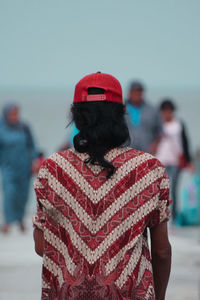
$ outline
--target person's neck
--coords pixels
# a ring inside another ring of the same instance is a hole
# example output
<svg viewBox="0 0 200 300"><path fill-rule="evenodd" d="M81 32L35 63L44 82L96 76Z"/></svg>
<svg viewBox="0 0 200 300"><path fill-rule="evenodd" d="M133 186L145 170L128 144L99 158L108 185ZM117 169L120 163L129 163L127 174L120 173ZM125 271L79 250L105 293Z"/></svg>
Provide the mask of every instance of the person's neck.
<svg viewBox="0 0 200 300"><path fill-rule="evenodd" d="M166 123L170 123L176 120L174 119L176 118L172 118L164 121Z"/></svg>

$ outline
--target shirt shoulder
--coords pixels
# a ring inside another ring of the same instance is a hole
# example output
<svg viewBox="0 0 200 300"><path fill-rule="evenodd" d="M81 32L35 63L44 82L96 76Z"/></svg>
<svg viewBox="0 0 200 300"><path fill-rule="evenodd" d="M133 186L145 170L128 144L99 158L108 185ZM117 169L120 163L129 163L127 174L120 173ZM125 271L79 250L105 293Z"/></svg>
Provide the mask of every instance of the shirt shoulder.
<svg viewBox="0 0 200 300"><path fill-rule="evenodd" d="M147 111L149 113L154 114L158 114L159 116L159 112L157 108L153 105L147 102L144 102L143 106L143 110Z"/></svg>
<svg viewBox="0 0 200 300"><path fill-rule="evenodd" d="M68 148L68 149L52 153L44 162L44 164L48 164L47 165L52 162L57 160L59 158L57 157L62 157L66 159L69 157L74 156L75 152L74 148Z"/></svg>
<svg viewBox="0 0 200 300"><path fill-rule="evenodd" d="M142 171L142 173L148 172L152 170L159 170L159 173L164 173L165 169L164 165L160 162L160 160L156 158L156 157L149 153L134 149L135 148L129 148L128 156L130 158L128 162L129 168L130 169L136 169L134 168L141 169Z"/></svg>

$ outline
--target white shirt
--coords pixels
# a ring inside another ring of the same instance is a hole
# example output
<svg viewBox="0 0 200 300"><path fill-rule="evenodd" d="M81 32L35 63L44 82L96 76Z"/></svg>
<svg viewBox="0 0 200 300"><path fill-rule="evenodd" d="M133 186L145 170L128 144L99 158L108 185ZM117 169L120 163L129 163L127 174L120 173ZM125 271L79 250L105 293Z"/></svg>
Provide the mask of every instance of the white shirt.
<svg viewBox="0 0 200 300"><path fill-rule="evenodd" d="M163 125L163 137L162 137L157 150L156 157L165 165L178 165L180 156L183 152L181 140L181 133L182 127L179 121L175 119L169 122L165 122Z"/></svg>

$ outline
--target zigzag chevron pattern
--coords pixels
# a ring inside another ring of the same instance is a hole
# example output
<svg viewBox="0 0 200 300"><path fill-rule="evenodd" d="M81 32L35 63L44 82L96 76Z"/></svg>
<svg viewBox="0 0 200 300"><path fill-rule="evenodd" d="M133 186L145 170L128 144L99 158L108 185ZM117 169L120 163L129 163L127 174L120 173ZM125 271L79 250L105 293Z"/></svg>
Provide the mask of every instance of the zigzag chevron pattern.
<svg viewBox="0 0 200 300"><path fill-rule="evenodd" d="M87 154L81 154L72 149L53 154L43 165L34 184L38 202L37 212L33 219L34 225L44 231L44 249L42 279L42 300L87 299L121 299L146 299L155 300L151 261L147 240L147 227L151 227L169 218L168 204L169 182L164 168L159 161L149 154L126 147L111 150L106 154L106 159L112 162L116 170L113 176L107 180L105 170L99 166L86 164Z"/></svg>

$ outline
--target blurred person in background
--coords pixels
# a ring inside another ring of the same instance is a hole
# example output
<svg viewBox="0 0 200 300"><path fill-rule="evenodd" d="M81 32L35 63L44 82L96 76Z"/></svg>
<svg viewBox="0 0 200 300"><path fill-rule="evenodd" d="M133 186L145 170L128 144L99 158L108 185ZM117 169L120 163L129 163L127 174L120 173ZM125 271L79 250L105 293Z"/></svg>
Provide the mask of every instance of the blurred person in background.
<svg viewBox="0 0 200 300"><path fill-rule="evenodd" d="M2 230L5 234L8 232L12 223L17 222L21 231L25 231L24 220L25 209L28 198L30 178L31 178L31 171L32 163L37 155L35 145L30 128L20 120L19 111L19 107L15 104L7 104L3 110L3 115L0 121L0 168L2 176L3 200L3 204L4 224Z"/></svg>
<svg viewBox="0 0 200 300"><path fill-rule="evenodd" d="M144 99L144 88L143 84L137 81L135 81L130 84L128 99L126 103L127 117L126 117L130 135L131 141L130 146L136 149L143 151L148 152L154 155L155 153L161 137L162 129L160 116L158 111Z"/></svg>
<svg viewBox="0 0 200 300"><path fill-rule="evenodd" d="M124 118L125 110L123 103L121 86L118 80L110 75L98 72L86 76L76 84L72 109L73 119L79 131L73 139L74 148L52 154L43 164L34 185L38 203L36 216L33 218L34 226L35 251L43 257L42 292L42 299L87 299L112 300L123 299L139 299L164 300L170 272L171 260L171 248L168 238L167 222L169 218L169 181L163 165L152 155L123 145L130 135ZM148 228L150 228L151 244L151 256L147 240L148 236Z"/></svg>
<svg viewBox="0 0 200 300"><path fill-rule="evenodd" d="M172 217L175 222L177 215L177 187L179 175L182 169L187 167L192 169L191 157L188 142L188 138L186 132L184 123L177 118L175 114L176 108L174 102L170 99L164 99L160 105L160 111L163 123L163 135L157 149L156 157L163 163L166 168L167 173L170 179L171 194L172 204Z"/></svg>

